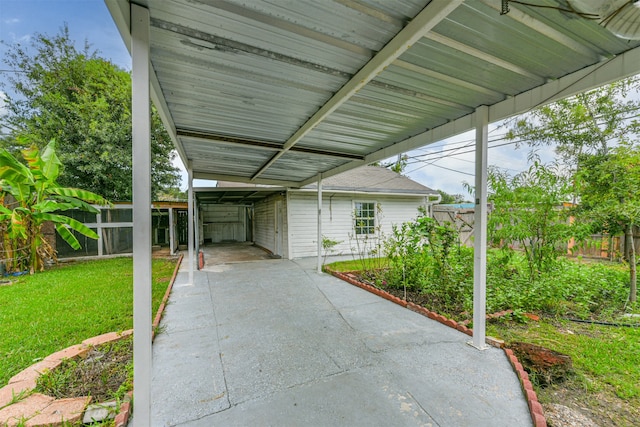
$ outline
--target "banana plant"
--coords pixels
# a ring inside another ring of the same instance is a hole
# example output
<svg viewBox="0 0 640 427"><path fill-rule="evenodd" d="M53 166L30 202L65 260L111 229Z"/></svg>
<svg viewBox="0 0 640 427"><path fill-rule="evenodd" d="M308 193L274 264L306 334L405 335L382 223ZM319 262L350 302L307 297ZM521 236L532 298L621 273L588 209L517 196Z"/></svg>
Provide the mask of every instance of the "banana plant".
<svg viewBox="0 0 640 427"><path fill-rule="evenodd" d="M26 164L22 163L4 148L0 149L0 207L0 224L3 232L5 263L8 271L22 271L28 269L31 274L44 269L44 259L55 259L55 251L44 237L42 227L45 222L53 223L58 234L74 249L80 249L80 244L72 230L93 239L99 238L95 232L80 222L59 212L77 209L93 213L100 211L92 205L109 205L108 201L99 195L82 189L59 186L56 181L61 171L62 165L56 153L56 140L52 140L40 151L34 146L21 152Z"/></svg>

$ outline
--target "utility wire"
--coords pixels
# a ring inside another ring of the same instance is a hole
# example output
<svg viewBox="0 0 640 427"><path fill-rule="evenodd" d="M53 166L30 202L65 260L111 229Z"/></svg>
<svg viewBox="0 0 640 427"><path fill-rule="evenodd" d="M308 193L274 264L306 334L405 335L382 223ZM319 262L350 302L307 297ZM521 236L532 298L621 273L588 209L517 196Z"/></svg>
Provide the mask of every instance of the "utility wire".
<svg viewBox="0 0 640 427"><path fill-rule="evenodd" d="M469 148L474 145L475 141L470 140L470 142L461 147L456 147L413 156L408 156L407 159L411 159L419 161L430 161L436 159L440 159L448 157L454 157L462 154L466 154L475 150L470 150L459 152L458 151L463 148ZM525 142L526 140L521 138L522 137L528 135L524 133L522 134L515 134L513 138L520 137L519 139L512 139L509 143L501 144L497 144L488 148L497 147ZM587 123L585 126L572 130L567 130L563 133L567 134L577 130L580 131L588 130L589 126ZM506 139L506 133L500 137L494 139L488 140L488 143L502 141ZM623 118L623 120L630 120L634 118L640 117L640 113L636 115ZM439 155L446 152L458 152L454 154L444 155ZM612 136L606 140L610 141L618 137ZM634 108L627 111L635 111L640 110L640 108ZM430 156L438 155L438 157L430 157ZM412 162L408 164L416 163L417 162ZM596 123L599 125L604 123Z"/></svg>

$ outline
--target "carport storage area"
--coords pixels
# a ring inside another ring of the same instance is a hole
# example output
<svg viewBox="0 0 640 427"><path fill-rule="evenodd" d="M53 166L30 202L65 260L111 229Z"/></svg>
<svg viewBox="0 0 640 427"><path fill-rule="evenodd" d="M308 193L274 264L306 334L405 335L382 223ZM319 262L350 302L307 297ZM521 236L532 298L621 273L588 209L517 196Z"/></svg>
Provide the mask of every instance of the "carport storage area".
<svg viewBox="0 0 640 427"><path fill-rule="evenodd" d="M287 256L286 219L286 204L285 189L278 187L234 186L231 182L228 187L203 188L195 189L196 210L198 219L198 242L200 246L211 244L251 242L272 254L280 256Z"/></svg>
<svg viewBox="0 0 640 427"><path fill-rule="evenodd" d="M288 243L288 207L287 198L280 194L275 194L256 202L254 210L254 243L259 246L265 249L274 255L285 258L289 258Z"/></svg>
<svg viewBox="0 0 640 427"><path fill-rule="evenodd" d="M240 242L251 241L251 230L252 226L250 217L251 207L244 205L229 205L205 204L200 207L200 212L202 219L202 229L203 243Z"/></svg>

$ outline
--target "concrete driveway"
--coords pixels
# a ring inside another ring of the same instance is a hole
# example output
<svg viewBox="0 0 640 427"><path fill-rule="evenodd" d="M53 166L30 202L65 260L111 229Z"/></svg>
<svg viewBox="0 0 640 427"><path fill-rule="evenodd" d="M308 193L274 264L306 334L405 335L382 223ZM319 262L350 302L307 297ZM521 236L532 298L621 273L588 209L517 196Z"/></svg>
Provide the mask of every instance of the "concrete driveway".
<svg viewBox="0 0 640 427"><path fill-rule="evenodd" d="M271 260L215 265L207 271L196 271L194 284L187 284L186 261L176 281L162 324L163 329L153 345L152 426L507 426L532 426L529 411L517 378L503 352L493 347L481 352L466 344L468 336L330 276L316 273L315 258L295 261Z"/></svg>
<svg viewBox="0 0 640 427"><path fill-rule="evenodd" d="M207 267L215 265L242 262L264 260L268 260L281 257L274 257L265 250L253 245L251 242L235 243L218 243L205 245L200 248L204 254L205 264L204 270L209 270Z"/></svg>

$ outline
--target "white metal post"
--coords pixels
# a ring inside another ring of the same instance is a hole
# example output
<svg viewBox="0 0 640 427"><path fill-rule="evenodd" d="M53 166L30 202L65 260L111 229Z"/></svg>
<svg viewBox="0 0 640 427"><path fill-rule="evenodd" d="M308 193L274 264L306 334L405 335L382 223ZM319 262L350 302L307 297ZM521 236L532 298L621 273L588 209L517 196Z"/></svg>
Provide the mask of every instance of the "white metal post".
<svg viewBox="0 0 640 427"><path fill-rule="evenodd" d="M102 223L102 214L103 210L102 207L98 207L99 211L96 215L96 223L97 225L96 232L98 236L97 245L98 243L98 256L103 256L104 254L104 241Z"/></svg>
<svg viewBox="0 0 640 427"><path fill-rule="evenodd" d="M487 173L488 139L488 114L489 110L487 106L481 106L476 109L475 115L476 129L475 187L474 250L474 287L473 318L473 337L471 345L479 349L486 349L486 275L487 253Z"/></svg>
<svg viewBox="0 0 640 427"><path fill-rule="evenodd" d="M152 353L151 274L151 166L150 111L149 13L147 9L131 3L132 95L133 182L133 231L134 331L134 377L135 427L150 427L151 401Z"/></svg>
<svg viewBox="0 0 640 427"><path fill-rule="evenodd" d="M169 216L170 248L170 255L174 255L175 253L175 233L174 214L174 210L171 206L168 210Z"/></svg>
<svg viewBox="0 0 640 427"><path fill-rule="evenodd" d="M199 259L200 247L200 223L199 219L200 215L198 207L196 201L194 192L194 247L196 262L196 267L199 271L200 267L199 266L200 261Z"/></svg>
<svg viewBox="0 0 640 427"><path fill-rule="evenodd" d="M318 211L317 216L317 272L320 273L322 272L322 178L321 174L318 174L317 187L318 192L317 197L317 207Z"/></svg>
<svg viewBox="0 0 640 427"><path fill-rule="evenodd" d="M193 174L191 161L190 160L187 167L188 177L188 244L189 266L188 284L194 285L194 211Z"/></svg>

